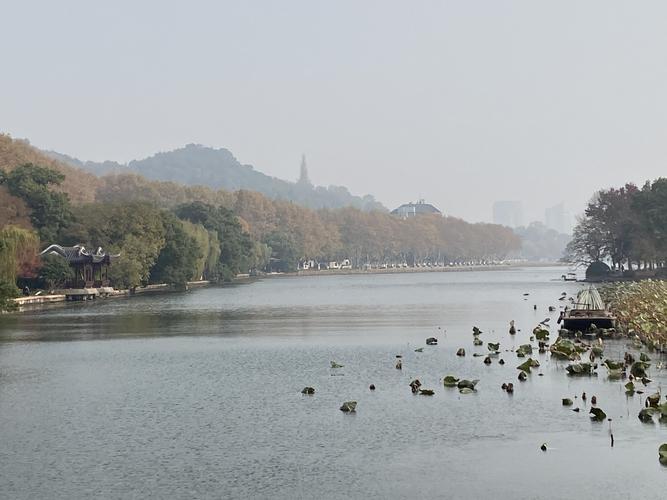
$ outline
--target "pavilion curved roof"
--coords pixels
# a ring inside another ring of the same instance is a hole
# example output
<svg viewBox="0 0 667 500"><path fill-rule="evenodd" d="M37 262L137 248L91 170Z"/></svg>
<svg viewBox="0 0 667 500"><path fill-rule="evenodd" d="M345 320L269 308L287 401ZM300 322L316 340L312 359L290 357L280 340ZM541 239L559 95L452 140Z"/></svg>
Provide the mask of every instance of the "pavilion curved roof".
<svg viewBox="0 0 667 500"><path fill-rule="evenodd" d="M63 246L55 244L52 244L42 251L39 255L58 255L67 260L69 264L88 263L110 263L112 259L114 259L120 256L120 254L114 255L103 251L101 247L99 247L94 251L88 251L84 246L80 244L72 246Z"/></svg>

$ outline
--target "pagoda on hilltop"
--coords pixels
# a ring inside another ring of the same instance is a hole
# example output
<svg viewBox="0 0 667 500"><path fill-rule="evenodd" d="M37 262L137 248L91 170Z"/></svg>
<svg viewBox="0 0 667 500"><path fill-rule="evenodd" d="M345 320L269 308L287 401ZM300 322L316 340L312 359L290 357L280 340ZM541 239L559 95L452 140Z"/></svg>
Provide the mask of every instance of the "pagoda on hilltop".
<svg viewBox="0 0 667 500"><path fill-rule="evenodd" d="M313 185L309 178L305 155L306 154L302 154L301 164L300 169L300 176L298 180L297 184L305 186L313 186Z"/></svg>

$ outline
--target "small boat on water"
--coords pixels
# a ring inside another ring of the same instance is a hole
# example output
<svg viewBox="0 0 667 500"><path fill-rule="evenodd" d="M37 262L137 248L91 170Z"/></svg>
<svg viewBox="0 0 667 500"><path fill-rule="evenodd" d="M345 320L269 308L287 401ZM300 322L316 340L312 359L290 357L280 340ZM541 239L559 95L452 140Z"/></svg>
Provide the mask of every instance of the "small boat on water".
<svg viewBox="0 0 667 500"><path fill-rule="evenodd" d="M577 277L575 272L569 272L566 274L564 274L560 277L564 280L562 281L577 281Z"/></svg>
<svg viewBox="0 0 667 500"><path fill-rule="evenodd" d="M590 329L594 325L598 328L614 328L616 319L606 307L597 289L592 284L586 289L582 290L577 294L577 298L573 305L572 309L567 309L561 313L558 323L562 323L562 327L571 331L580 331L584 332Z"/></svg>

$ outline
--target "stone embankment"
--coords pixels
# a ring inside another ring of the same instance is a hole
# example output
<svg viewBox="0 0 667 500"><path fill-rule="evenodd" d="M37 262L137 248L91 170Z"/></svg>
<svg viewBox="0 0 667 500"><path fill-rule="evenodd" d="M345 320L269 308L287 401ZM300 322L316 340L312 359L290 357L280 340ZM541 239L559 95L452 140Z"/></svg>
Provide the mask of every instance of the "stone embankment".
<svg viewBox="0 0 667 500"><path fill-rule="evenodd" d="M100 298L109 298L124 297L135 295L155 293L172 292L177 291L175 287L167 284L156 284L137 288L133 290L117 290L111 287L72 289L67 289L57 290L49 294L32 295L20 297L14 299L19 311L38 306L42 306L70 301L81 301L94 300ZM211 284L210 281L201 280L203 281L193 281L187 283L187 289L207 286Z"/></svg>

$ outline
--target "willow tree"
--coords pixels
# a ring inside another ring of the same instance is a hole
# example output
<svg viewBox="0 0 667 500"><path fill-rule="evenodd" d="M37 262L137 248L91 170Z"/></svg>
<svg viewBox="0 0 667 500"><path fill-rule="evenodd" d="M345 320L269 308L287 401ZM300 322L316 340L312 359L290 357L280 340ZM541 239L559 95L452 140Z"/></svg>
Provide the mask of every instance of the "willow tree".
<svg viewBox="0 0 667 500"><path fill-rule="evenodd" d="M7 226L0 230L0 309L6 309L9 304L8 300L17 294L16 279L18 275L31 271L37 256L38 246L38 239L34 232L14 226Z"/></svg>
<svg viewBox="0 0 667 500"><path fill-rule="evenodd" d="M34 232L15 226L7 226L0 231L0 279L10 282L15 283L18 275L23 273L35 260L38 250L39 240Z"/></svg>

